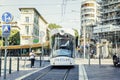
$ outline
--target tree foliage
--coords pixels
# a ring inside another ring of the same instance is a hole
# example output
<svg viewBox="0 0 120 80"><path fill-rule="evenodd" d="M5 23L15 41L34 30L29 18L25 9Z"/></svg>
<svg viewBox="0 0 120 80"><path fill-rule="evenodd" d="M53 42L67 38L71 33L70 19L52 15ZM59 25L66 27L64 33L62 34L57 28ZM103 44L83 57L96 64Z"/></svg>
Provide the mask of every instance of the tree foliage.
<svg viewBox="0 0 120 80"><path fill-rule="evenodd" d="M9 44L12 45L19 45L20 43L20 35L19 31L16 30L12 30L11 33L11 35L9 39Z"/></svg>
<svg viewBox="0 0 120 80"><path fill-rule="evenodd" d="M49 29L51 29L62 28L62 26L52 23L48 25Z"/></svg>
<svg viewBox="0 0 120 80"><path fill-rule="evenodd" d="M9 45L19 45L20 44L20 34L18 30L11 30L11 33L8 39ZM0 45L3 45L4 46L5 45L5 39L3 38L3 41L2 40L0 40ZM0 35L2 32L0 31ZM2 39L2 38L1 39Z"/></svg>
<svg viewBox="0 0 120 80"><path fill-rule="evenodd" d="M75 33L75 36L78 37L79 35L78 30L77 29L73 29Z"/></svg>

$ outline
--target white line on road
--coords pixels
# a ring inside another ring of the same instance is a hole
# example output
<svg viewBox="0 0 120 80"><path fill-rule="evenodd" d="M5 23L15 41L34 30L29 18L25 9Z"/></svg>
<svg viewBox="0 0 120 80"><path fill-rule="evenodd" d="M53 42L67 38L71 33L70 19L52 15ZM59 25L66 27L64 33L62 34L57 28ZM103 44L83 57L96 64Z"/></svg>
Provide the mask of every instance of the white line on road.
<svg viewBox="0 0 120 80"><path fill-rule="evenodd" d="M16 80L21 80L26 77L36 72L45 68L49 67L51 65L47 65L49 66L46 66L37 70L25 75L19 78L15 79Z"/></svg>
<svg viewBox="0 0 120 80"><path fill-rule="evenodd" d="M88 80L88 78L84 67L81 63L79 66L79 80Z"/></svg>

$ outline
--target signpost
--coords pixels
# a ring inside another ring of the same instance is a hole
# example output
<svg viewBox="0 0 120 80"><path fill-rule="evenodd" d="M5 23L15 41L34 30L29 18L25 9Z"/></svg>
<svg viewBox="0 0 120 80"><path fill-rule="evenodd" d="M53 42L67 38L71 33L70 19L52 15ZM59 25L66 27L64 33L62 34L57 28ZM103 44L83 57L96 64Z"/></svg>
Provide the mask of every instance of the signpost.
<svg viewBox="0 0 120 80"><path fill-rule="evenodd" d="M5 57L4 62L4 79L6 79L6 70L7 56L7 40L10 34L11 29L11 25L7 23L10 23L12 21L13 17L11 14L12 13L6 12L2 14L2 21L6 23L7 24L3 24L2 27L2 37L6 38L5 39L5 45L6 49L5 47L5 52L4 59Z"/></svg>

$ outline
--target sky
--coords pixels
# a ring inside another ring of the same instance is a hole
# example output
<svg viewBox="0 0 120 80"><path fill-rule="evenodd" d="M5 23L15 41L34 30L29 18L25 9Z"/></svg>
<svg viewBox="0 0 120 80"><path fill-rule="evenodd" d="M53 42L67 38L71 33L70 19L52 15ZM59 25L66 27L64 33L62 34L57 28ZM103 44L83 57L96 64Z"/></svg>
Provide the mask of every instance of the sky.
<svg viewBox="0 0 120 80"><path fill-rule="evenodd" d="M14 17L13 21L14 20L15 21L19 19L20 13L19 8L25 7L29 7L36 8L38 11L44 18L48 23L54 23L63 27L72 28L79 30L80 28L80 8L81 0L0 0L0 16L3 16L1 15L5 12L10 12ZM0 17L0 22L1 20L1 19Z"/></svg>

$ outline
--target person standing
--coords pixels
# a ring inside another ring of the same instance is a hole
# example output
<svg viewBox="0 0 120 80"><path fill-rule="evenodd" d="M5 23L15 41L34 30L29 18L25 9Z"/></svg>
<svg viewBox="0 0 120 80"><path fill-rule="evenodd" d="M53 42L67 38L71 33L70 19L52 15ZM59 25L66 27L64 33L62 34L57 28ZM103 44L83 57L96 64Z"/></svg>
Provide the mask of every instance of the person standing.
<svg viewBox="0 0 120 80"><path fill-rule="evenodd" d="M29 57L30 55L31 64L31 68L34 67L35 58L35 54L33 49L31 53L30 51Z"/></svg>

